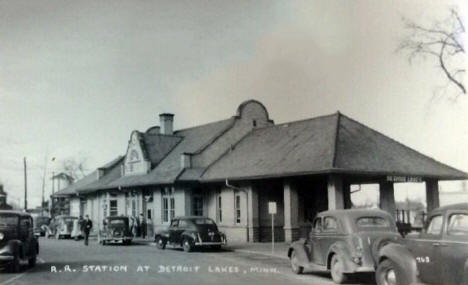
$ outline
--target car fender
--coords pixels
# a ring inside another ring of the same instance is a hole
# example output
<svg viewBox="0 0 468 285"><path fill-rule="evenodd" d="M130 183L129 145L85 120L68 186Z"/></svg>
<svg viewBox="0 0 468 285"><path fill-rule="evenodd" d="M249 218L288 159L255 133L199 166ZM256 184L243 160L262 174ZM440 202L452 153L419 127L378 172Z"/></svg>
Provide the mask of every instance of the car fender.
<svg viewBox="0 0 468 285"><path fill-rule="evenodd" d="M411 284L418 283L418 272L417 265L416 261L414 257L407 247L401 244L395 243L391 243L384 246L380 249L378 254L379 258L378 263L382 262L383 260L388 259L392 261L399 271L404 284Z"/></svg>
<svg viewBox="0 0 468 285"><path fill-rule="evenodd" d="M155 235L155 240L157 237L161 237L167 240L169 237L169 233L166 231L158 231L160 232L156 232Z"/></svg>
<svg viewBox="0 0 468 285"><path fill-rule="evenodd" d="M196 241L197 237L197 232L193 231L183 231L181 235L181 239L179 240L183 241L185 237L186 238L189 238L194 241Z"/></svg>
<svg viewBox="0 0 468 285"><path fill-rule="evenodd" d="M351 257L351 253L347 246L344 242L340 241L331 245L329 251L328 249L327 258L327 262L326 264L328 269L332 268L331 267L331 260L333 255L336 254L342 257L343 265L343 272L355 272L355 271L358 266L358 265L353 262Z"/></svg>
<svg viewBox="0 0 468 285"><path fill-rule="evenodd" d="M295 251L296 252L299 263L304 264L311 262L307 247L306 246L306 241L303 237L297 241L293 242L290 246L288 250L288 257L290 258L293 251Z"/></svg>
<svg viewBox="0 0 468 285"><path fill-rule="evenodd" d="M0 249L0 253L6 253L14 255L15 254L19 254L22 258L22 254L20 249L22 245L21 241L17 240L10 240Z"/></svg>

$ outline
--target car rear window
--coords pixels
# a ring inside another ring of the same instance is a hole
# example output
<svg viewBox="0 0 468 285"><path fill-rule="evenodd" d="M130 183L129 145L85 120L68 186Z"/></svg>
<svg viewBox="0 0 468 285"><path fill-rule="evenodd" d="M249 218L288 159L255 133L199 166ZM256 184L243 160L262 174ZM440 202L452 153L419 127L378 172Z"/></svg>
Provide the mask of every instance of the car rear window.
<svg viewBox="0 0 468 285"><path fill-rule="evenodd" d="M452 214L449 219L448 234L451 235L457 235L468 236L468 214Z"/></svg>
<svg viewBox="0 0 468 285"><path fill-rule="evenodd" d="M200 225L212 225L216 224L210 219L204 218L198 218L200 219L195 219L193 220L195 224Z"/></svg>
<svg viewBox="0 0 468 285"><path fill-rule="evenodd" d="M390 227L390 223L388 220L381 217L362 217L357 219L356 224L358 228L388 228Z"/></svg>
<svg viewBox="0 0 468 285"><path fill-rule="evenodd" d="M121 220L115 219L117 220L110 220L110 224L113 225L125 225L125 220Z"/></svg>
<svg viewBox="0 0 468 285"><path fill-rule="evenodd" d="M14 215L0 215L0 227L14 227L18 225L18 216Z"/></svg>

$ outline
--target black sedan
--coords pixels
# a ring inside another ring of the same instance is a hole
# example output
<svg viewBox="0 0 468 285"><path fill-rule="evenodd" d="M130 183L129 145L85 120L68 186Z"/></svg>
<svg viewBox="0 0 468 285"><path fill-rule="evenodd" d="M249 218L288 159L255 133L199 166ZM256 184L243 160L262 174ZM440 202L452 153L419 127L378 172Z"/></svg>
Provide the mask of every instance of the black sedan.
<svg viewBox="0 0 468 285"><path fill-rule="evenodd" d="M182 247L186 252L190 252L195 247L210 247L218 249L227 243L225 234L219 231L215 222L211 219L206 217L193 216L191 217L177 217L172 220L170 225L167 230L161 231L155 234L155 240L156 246L160 249L164 249L168 245L176 247Z"/></svg>

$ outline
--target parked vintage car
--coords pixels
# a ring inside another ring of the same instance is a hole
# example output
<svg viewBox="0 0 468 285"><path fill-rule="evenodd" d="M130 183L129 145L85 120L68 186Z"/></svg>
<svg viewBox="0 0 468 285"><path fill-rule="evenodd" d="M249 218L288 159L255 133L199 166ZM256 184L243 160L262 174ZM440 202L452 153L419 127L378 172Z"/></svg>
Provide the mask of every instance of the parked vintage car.
<svg viewBox="0 0 468 285"><path fill-rule="evenodd" d="M45 236L47 228L51 220L51 218L46 216L38 216L33 218L34 226L34 234L37 236Z"/></svg>
<svg viewBox="0 0 468 285"><path fill-rule="evenodd" d="M189 252L195 247L204 247L208 246L216 249L220 249L222 245L226 245L227 241L225 234L219 231L215 222L211 219L206 217L195 216L193 217L177 217L172 220L168 229L163 231L157 232L155 235L155 243L159 249L164 249L168 245L179 247L179 246L183 247L184 251Z"/></svg>
<svg viewBox="0 0 468 285"><path fill-rule="evenodd" d="M55 236L56 239L69 238L71 237L71 235L73 228L73 224L75 220L78 220L78 217L63 215L59 215L52 220L50 226L49 225L50 230L50 234Z"/></svg>
<svg viewBox="0 0 468 285"><path fill-rule="evenodd" d="M39 252L39 243L33 232L33 220L30 214L17 211L7 210L0 210L0 267L6 267L13 272L20 272L20 261L27 260L30 267L36 265L36 258Z"/></svg>
<svg viewBox="0 0 468 285"><path fill-rule="evenodd" d="M468 285L468 203L463 203L438 208L429 213L426 225L421 233L407 236L404 244L389 244L381 248L379 254L379 262L376 274L376 280L379 285L406 284L420 283L452 285Z"/></svg>
<svg viewBox="0 0 468 285"><path fill-rule="evenodd" d="M114 216L105 218L104 223L104 229L99 232L98 239L99 243L103 245L110 243L121 243L125 245L131 244L133 237L129 227L129 218L122 216Z"/></svg>
<svg viewBox="0 0 468 285"><path fill-rule="evenodd" d="M375 209L351 209L347 210L332 210L319 213L313 222L313 226L307 239L301 239L292 243L288 251L288 256L290 260L292 270L297 274L302 273L304 269L325 270L330 270L333 281L340 284L345 282L349 274L369 272L374 272L377 264L376 259L380 247L390 242L400 242L402 238L397 231L395 222L392 216L386 212Z"/></svg>

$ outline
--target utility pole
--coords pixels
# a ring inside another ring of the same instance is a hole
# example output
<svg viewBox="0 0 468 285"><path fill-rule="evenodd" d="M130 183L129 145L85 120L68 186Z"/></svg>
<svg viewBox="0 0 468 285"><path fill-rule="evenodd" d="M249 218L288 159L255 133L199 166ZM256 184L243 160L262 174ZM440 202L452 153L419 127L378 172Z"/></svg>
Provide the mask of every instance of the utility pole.
<svg viewBox="0 0 468 285"><path fill-rule="evenodd" d="M25 190L24 197L24 209L26 212L27 208L27 168L26 157L24 157L24 192Z"/></svg>

